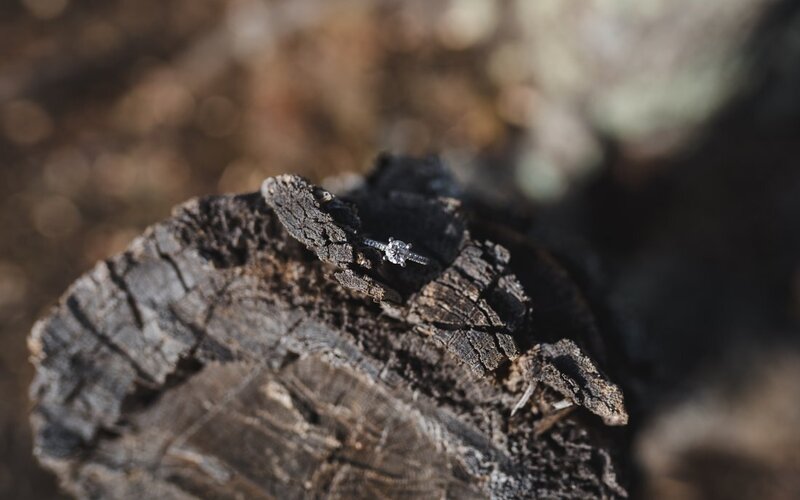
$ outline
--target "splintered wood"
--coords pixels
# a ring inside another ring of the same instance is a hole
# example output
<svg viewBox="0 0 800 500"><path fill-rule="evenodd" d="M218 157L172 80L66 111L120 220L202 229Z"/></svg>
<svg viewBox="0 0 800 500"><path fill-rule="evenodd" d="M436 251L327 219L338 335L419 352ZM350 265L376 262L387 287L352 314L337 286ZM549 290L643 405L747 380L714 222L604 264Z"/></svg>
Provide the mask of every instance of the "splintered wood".
<svg viewBox="0 0 800 500"><path fill-rule="evenodd" d="M548 331L541 331L535 296L575 294L563 273L526 272L551 265L536 252L513 254L503 242L473 238L469 213L454 181L436 159L383 158L363 187L338 197L293 175L267 179L259 193L192 200L136 240L125 253L100 264L74 284L50 314L35 326L30 343L37 374L32 387L37 457L58 474L65 489L80 497L239 498L435 498L626 497L624 481L617 479L622 438L602 426L627 423L621 390L606 378L585 348L598 343L598 332L576 329L589 313L566 300L546 309ZM382 241L398 237L432 260L429 265L394 266L362 241L366 237ZM575 332L574 338L557 340L559 331ZM527 263L515 271L515 258Z"/></svg>

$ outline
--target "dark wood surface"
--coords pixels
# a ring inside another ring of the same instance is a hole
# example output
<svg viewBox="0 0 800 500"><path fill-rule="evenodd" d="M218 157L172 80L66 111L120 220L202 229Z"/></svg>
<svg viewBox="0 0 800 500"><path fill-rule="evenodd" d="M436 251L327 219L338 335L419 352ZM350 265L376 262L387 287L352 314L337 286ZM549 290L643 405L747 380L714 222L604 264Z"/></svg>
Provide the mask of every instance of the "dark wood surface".
<svg viewBox="0 0 800 500"><path fill-rule="evenodd" d="M266 179L261 193L196 199L176 208L171 218L149 229L123 254L101 263L74 284L50 314L36 325L30 342L37 373L32 390L37 455L75 496L89 498L611 498L628 496L623 427L628 419L620 389L603 373L618 371L611 338L598 326L592 306L568 272L542 248L518 235L503 216L471 205L437 159L383 158L363 186L338 197L293 175ZM363 244L364 236L387 242L390 236L414 243L414 251L431 258L430 266L397 266L382 260L380 252Z"/></svg>

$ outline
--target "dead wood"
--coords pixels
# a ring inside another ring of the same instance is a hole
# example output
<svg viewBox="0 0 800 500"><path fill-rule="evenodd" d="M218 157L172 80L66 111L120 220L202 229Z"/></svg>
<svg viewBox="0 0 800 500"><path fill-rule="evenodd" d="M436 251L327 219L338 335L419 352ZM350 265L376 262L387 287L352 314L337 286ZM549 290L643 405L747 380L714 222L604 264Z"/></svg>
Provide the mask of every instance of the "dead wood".
<svg viewBox="0 0 800 500"><path fill-rule="evenodd" d="M32 389L37 456L58 475L64 487L80 497L137 498L433 498L626 497L620 434L605 426L627 423L621 391L603 375L593 358L605 360L609 351L589 305L568 273L542 249L518 235L490 241L472 234L512 234L501 217L477 216L439 161L384 157L362 187L340 198L293 175L266 179L261 193L206 198L189 202L134 241L127 252L102 263L76 282L31 335L31 348L37 373ZM409 242L432 263L402 267L383 261L380 252L363 244L364 236L387 242L390 236Z"/></svg>

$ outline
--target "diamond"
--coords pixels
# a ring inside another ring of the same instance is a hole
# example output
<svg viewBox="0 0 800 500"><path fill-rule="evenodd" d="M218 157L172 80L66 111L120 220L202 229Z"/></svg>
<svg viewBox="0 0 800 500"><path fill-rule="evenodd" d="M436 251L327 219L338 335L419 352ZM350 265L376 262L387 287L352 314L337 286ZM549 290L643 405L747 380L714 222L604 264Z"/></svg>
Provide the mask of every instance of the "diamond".
<svg viewBox="0 0 800 500"><path fill-rule="evenodd" d="M405 266L405 263L409 256L411 245L399 240L391 239L385 249L385 256L388 261L394 264Z"/></svg>

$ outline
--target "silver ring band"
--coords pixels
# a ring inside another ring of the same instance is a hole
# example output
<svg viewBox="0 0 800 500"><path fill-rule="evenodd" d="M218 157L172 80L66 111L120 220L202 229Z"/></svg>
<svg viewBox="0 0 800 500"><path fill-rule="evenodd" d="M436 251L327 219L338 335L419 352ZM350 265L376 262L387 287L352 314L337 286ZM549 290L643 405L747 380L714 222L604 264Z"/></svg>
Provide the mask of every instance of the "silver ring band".
<svg viewBox="0 0 800 500"><path fill-rule="evenodd" d="M384 253L383 259L395 264L405 267L407 261L411 261L421 265L428 265L430 261L428 258L410 251L412 245L396 239L390 238L388 243L385 243L367 238L363 238L363 243L367 246L377 249Z"/></svg>

